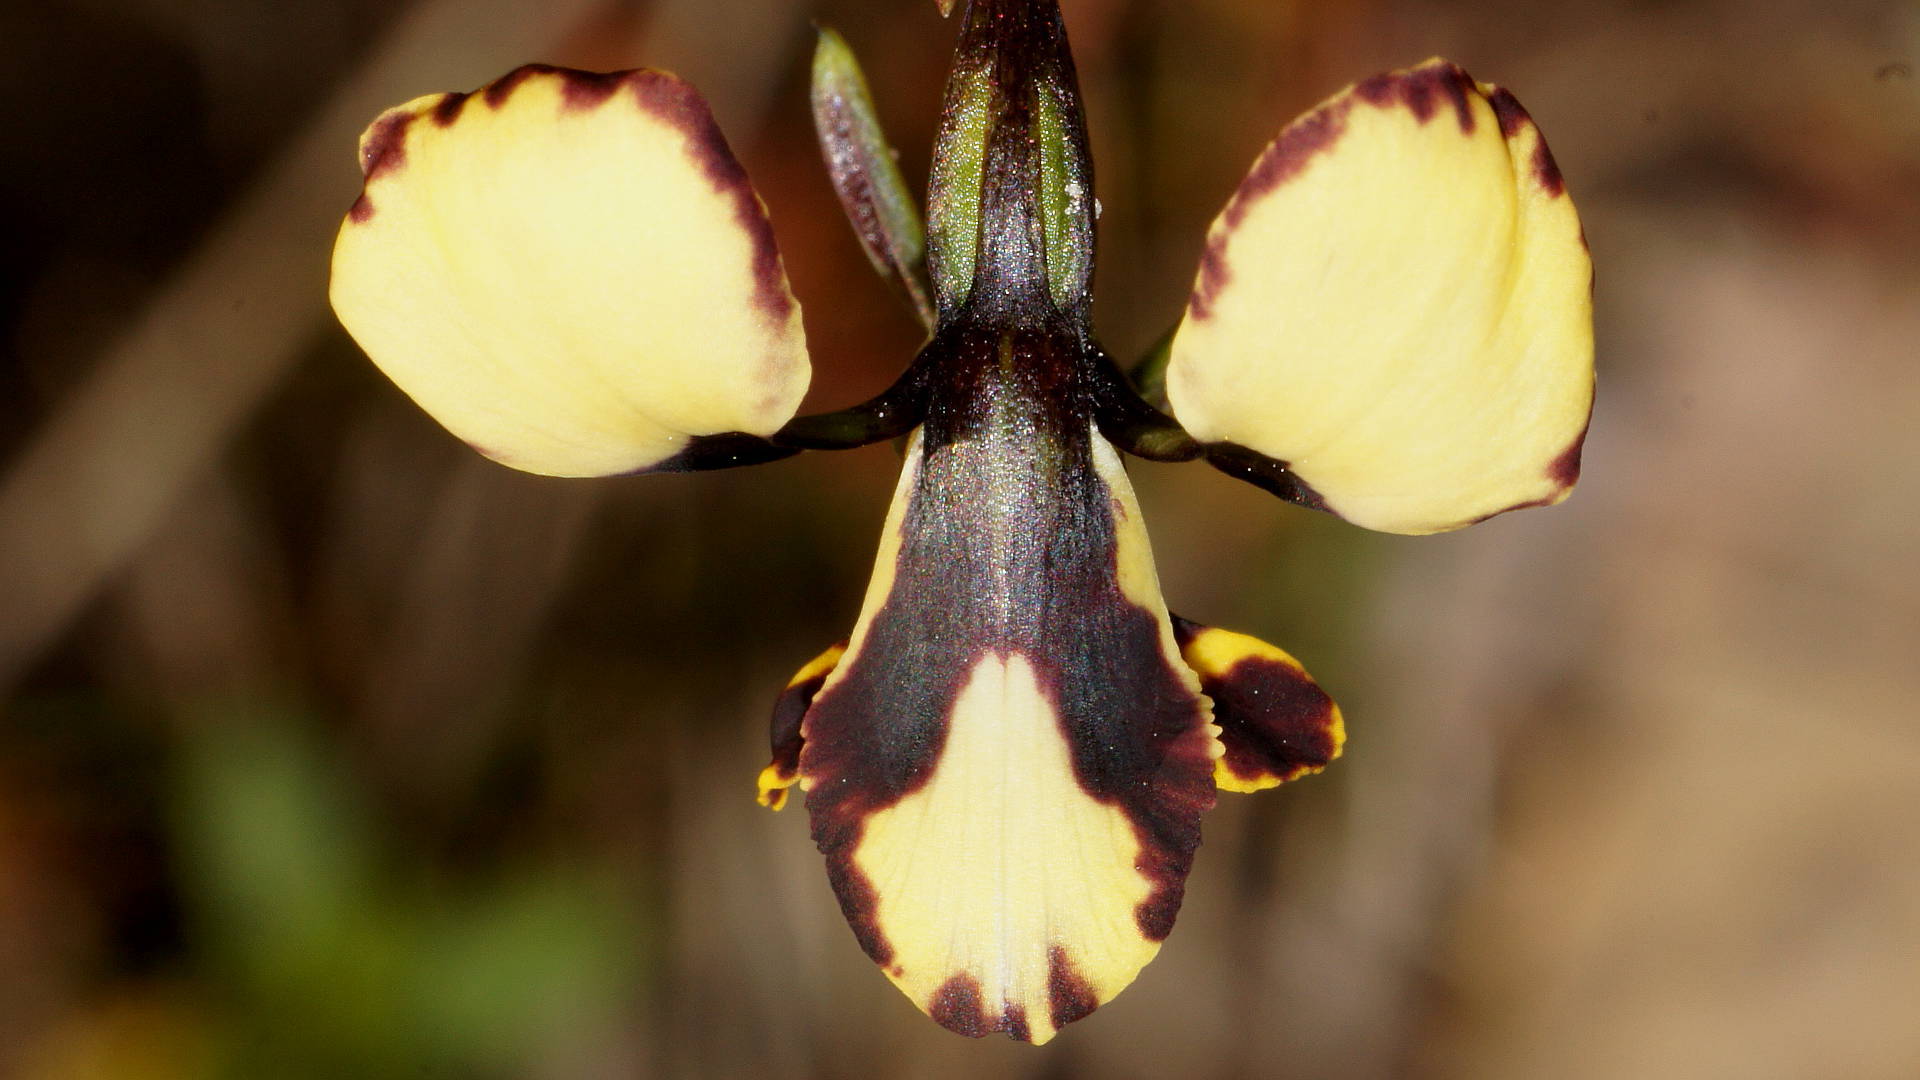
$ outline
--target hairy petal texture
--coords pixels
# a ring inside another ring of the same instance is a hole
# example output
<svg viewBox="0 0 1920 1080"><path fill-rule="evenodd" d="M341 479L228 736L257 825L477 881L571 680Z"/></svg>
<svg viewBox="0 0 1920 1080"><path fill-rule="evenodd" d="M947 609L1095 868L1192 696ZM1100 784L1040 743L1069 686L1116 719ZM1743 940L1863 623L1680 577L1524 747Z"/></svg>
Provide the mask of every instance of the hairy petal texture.
<svg viewBox="0 0 1920 1080"><path fill-rule="evenodd" d="M668 468L702 436L772 433L795 413L811 373L800 319L764 210L697 91L671 74L645 70L603 74L526 66L474 93L426 96L383 114L362 139L365 188L341 228L334 254L331 300L343 324L388 376L453 433L503 464L542 474L582 476Z"/></svg>
<svg viewBox="0 0 1920 1080"><path fill-rule="evenodd" d="M1575 209L1539 131L1509 92L1479 83L1447 61L1435 60L1353 85L1294 122L1267 148L1215 224L1166 370L1166 392L1174 414L1199 441L1236 446L1284 463L1327 509L1357 524L1394 533L1428 533L1457 528L1506 510L1558 502L1574 484L1593 391L1591 264Z"/></svg>

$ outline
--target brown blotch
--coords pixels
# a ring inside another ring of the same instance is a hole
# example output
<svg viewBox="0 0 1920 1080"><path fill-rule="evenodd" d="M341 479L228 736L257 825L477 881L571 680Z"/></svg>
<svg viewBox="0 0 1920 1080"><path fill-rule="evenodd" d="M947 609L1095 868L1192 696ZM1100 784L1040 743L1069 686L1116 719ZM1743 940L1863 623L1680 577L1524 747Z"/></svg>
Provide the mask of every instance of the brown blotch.
<svg viewBox="0 0 1920 1080"><path fill-rule="evenodd" d="M1581 432L1572 443L1549 463L1546 475L1563 490L1574 486L1579 479L1585 438L1587 433L1587 426L1583 425Z"/></svg>
<svg viewBox="0 0 1920 1080"><path fill-rule="evenodd" d="M1375 106L1385 108L1403 103L1423 125L1436 114L1442 101L1451 103L1462 134L1472 134L1476 125L1469 97L1478 93L1470 75L1451 63L1436 63L1401 72L1392 72L1374 76L1358 84L1354 93Z"/></svg>
<svg viewBox="0 0 1920 1080"><path fill-rule="evenodd" d="M993 1030L982 1006L980 988L976 978L962 972L946 980L935 992L927 1007L930 1017L937 1023L951 1031L972 1038L980 1038Z"/></svg>
<svg viewBox="0 0 1920 1080"><path fill-rule="evenodd" d="M1302 116L1286 127L1262 155L1234 195L1225 212L1225 223L1230 228L1238 227L1250 205L1300 174L1314 157L1332 147L1344 132L1351 100L1343 99Z"/></svg>
<svg viewBox="0 0 1920 1080"><path fill-rule="evenodd" d="M1295 120L1264 150L1223 211L1222 226L1211 235L1201 257L1198 276L1188 304L1188 315L1197 321L1210 318L1219 293L1233 280L1225 252L1225 247L1253 204L1302 173L1313 158L1333 145L1345 130L1345 119L1352 102L1344 100L1315 110Z"/></svg>
<svg viewBox="0 0 1920 1080"><path fill-rule="evenodd" d="M1280 661L1248 656L1217 676L1202 675L1203 691L1214 701L1214 721L1221 727L1226 766L1233 775L1246 781L1268 776L1288 779L1308 769L1325 767L1334 757L1333 701L1303 670Z"/></svg>
<svg viewBox="0 0 1920 1080"><path fill-rule="evenodd" d="M1064 947L1054 945L1049 953L1048 987L1050 1020L1055 1028L1059 1029L1088 1015L1101 1004L1092 987L1075 969Z"/></svg>
<svg viewBox="0 0 1920 1080"><path fill-rule="evenodd" d="M1227 236L1222 232L1210 238L1201 256L1199 272L1188 306L1189 316L1196 320L1205 320L1211 317L1213 307L1220 292L1233 279L1224 254ZM1237 198L1232 206L1238 206Z"/></svg>
<svg viewBox="0 0 1920 1080"><path fill-rule="evenodd" d="M1532 128L1535 136L1535 144L1531 166L1536 182L1551 195L1558 196L1565 192L1564 178L1547 145L1545 138L1526 110L1506 88L1495 88L1488 99L1499 119L1503 136L1510 140L1514 138L1524 129Z"/></svg>
<svg viewBox="0 0 1920 1080"><path fill-rule="evenodd" d="M399 168L405 164L405 138L408 130L416 117L415 113L396 109L389 111L376 120L372 130L361 147L360 162L364 179L371 180Z"/></svg>
<svg viewBox="0 0 1920 1080"><path fill-rule="evenodd" d="M998 1029L1015 1041L1031 1043L1032 1039L1030 1028L1027 1022L1024 1007L1010 1004L1005 1007Z"/></svg>
<svg viewBox="0 0 1920 1080"><path fill-rule="evenodd" d="M1532 123L1530 116L1508 89L1496 86L1487 98L1498 119L1503 137L1510 139L1516 136L1519 131Z"/></svg>
<svg viewBox="0 0 1920 1080"><path fill-rule="evenodd" d="M1497 516L1514 511L1555 505L1567 491L1577 483L1580 475L1584 443L1589 425L1583 425L1582 429L1569 446L1549 462L1544 473L1556 486L1555 491L1547 496L1506 507L1474 518L1469 524L1478 524ZM1588 423L1590 426L1591 408L1590 404Z"/></svg>
<svg viewBox="0 0 1920 1080"><path fill-rule="evenodd" d="M849 857L840 859L828 858L828 878L848 922L862 950L880 967L890 967L893 959L893 948L877 924L878 894L870 881Z"/></svg>
<svg viewBox="0 0 1920 1080"><path fill-rule="evenodd" d="M349 209L349 219L357 224L366 222L373 216L375 208L366 191L364 185L403 166L406 159L405 142L407 133L416 116L413 112L396 109L387 112L377 119L360 149L360 164L363 173L363 190Z"/></svg>
<svg viewBox="0 0 1920 1080"><path fill-rule="evenodd" d="M488 106L496 110L503 106L520 85L537 76L562 74L562 69L547 64L528 64L517 68L489 84L479 92Z"/></svg>
<svg viewBox="0 0 1920 1080"><path fill-rule="evenodd" d="M1233 279L1233 269L1227 265L1227 244L1253 204L1303 172L1313 158L1334 144L1346 127L1346 112L1353 102L1339 102L1297 118L1264 150L1221 213L1221 229L1215 229L1200 257L1200 273L1187 304L1188 317L1202 321L1213 316L1213 303Z"/></svg>
<svg viewBox="0 0 1920 1080"><path fill-rule="evenodd" d="M455 123L461 114L470 95L463 93L449 93L441 96L431 111L432 120L440 127L447 127Z"/></svg>
<svg viewBox="0 0 1920 1080"><path fill-rule="evenodd" d="M630 77L637 73L625 71L601 73L572 70L564 70L563 75L562 97L564 108L573 111L585 111L597 108L610 99Z"/></svg>
<svg viewBox="0 0 1920 1080"><path fill-rule="evenodd" d="M687 150L717 192L733 199L736 223L749 235L754 249L755 304L771 325L783 325L792 313L793 301L787 290L784 268L770 223L743 167L734 156L703 97L688 83L668 73L647 69L623 73L641 107L682 132L687 140Z"/></svg>

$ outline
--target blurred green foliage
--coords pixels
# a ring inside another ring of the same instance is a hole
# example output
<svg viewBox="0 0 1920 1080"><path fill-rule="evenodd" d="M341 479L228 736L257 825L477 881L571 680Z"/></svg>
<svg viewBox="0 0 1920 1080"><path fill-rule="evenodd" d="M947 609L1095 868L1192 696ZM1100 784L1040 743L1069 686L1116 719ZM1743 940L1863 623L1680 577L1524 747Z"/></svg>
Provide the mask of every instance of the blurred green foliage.
<svg viewBox="0 0 1920 1080"><path fill-rule="evenodd" d="M641 933L630 899L605 874L561 864L506 868L484 883L438 881L383 838L348 775L295 711L248 705L208 709L179 749L173 828L189 926L198 943L199 986L211 1005L223 1077L304 1077L524 1076L533 1061L615 1018L644 968Z"/></svg>

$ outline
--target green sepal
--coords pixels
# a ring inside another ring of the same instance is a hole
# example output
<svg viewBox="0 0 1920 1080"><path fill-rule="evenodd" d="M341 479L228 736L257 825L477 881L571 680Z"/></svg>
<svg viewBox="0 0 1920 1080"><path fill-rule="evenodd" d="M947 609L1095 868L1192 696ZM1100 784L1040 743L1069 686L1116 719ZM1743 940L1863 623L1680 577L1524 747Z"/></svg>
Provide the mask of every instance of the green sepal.
<svg viewBox="0 0 1920 1080"><path fill-rule="evenodd" d="M1132 386L1142 399L1160 411L1168 411L1169 407L1166 391L1166 372L1171 355L1171 346L1178 327L1177 323L1158 339L1128 374Z"/></svg>
<svg viewBox="0 0 1920 1080"><path fill-rule="evenodd" d="M816 130L831 182L874 268L908 297L923 325L931 330L936 313L925 271L925 231L916 205L879 122L868 85L854 53L843 37L831 28L821 24L813 59L811 101Z"/></svg>

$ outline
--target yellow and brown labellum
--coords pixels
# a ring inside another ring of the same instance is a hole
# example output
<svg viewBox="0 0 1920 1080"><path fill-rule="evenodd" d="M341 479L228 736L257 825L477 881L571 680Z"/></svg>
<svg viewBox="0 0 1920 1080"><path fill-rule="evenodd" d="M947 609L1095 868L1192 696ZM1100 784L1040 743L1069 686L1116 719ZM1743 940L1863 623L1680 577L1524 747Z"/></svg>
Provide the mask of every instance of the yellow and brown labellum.
<svg viewBox="0 0 1920 1080"><path fill-rule="evenodd" d="M1261 477L1362 526L1395 532L1426 533L1461 527L1505 510L1558 502L1574 484L1593 391L1591 266L1576 212L1540 132L1509 92L1479 83L1451 63L1437 60L1352 86L1291 124L1261 157L1214 226L1165 375L1173 413L1194 437L1217 448L1210 459L1259 483Z"/></svg>
<svg viewBox="0 0 1920 1080"><path fill-rule="evenodd" d="M1173 624L1185 661L1199 676L1203 691L1212 702L1214 723L1220 728L1224 754L1215 764L1215 780L1222 790L1254 793L1321 770L1341 753L1346 739L1341 710L1291 655L1250 635L1208 627L1175 616Z"/></svg>
<svg viewBox="0 0 1920 1080"><path fill-rule="evenodd" d="M331 300L343 324L387 375L453 433L502 463L548 475L593 475L727 463L767 457L760 441L794 415L810 374L800 319L764 210L697 91L673 75L652 70L597 74L534 66L520 69L477 92L423 97L382 115L362 140L365 187L341 228L334 252Z"/></svg>
<svg viewBox="0 0 1920 1080"><path fill-rule="evenodd" d="M1222 751L1197 679L1181 660L1159 591L1138 509L1116 453L1054 388L1079 378L1077 345L1070 336L1016 330L963 332L935 343L949 372L911 444L864 608L849 647L804 717L800 780L836 893L864 949L914 1002L951 1030L1040 1042L1122 990L1155 953L1172 926L1199 836L1199 817L1215 801L1214 762Z"/></svg>
<svg viewBox="0 0 1920 1080"><path fill-rule="evenodd" d="M788 789L799 779L799 760L802 744L802 721L814 698L846 652L846 642L831 646L796 672L776 702L770 724L771 762L759 773L757 802L777 812L785 806Z"/></svg>

